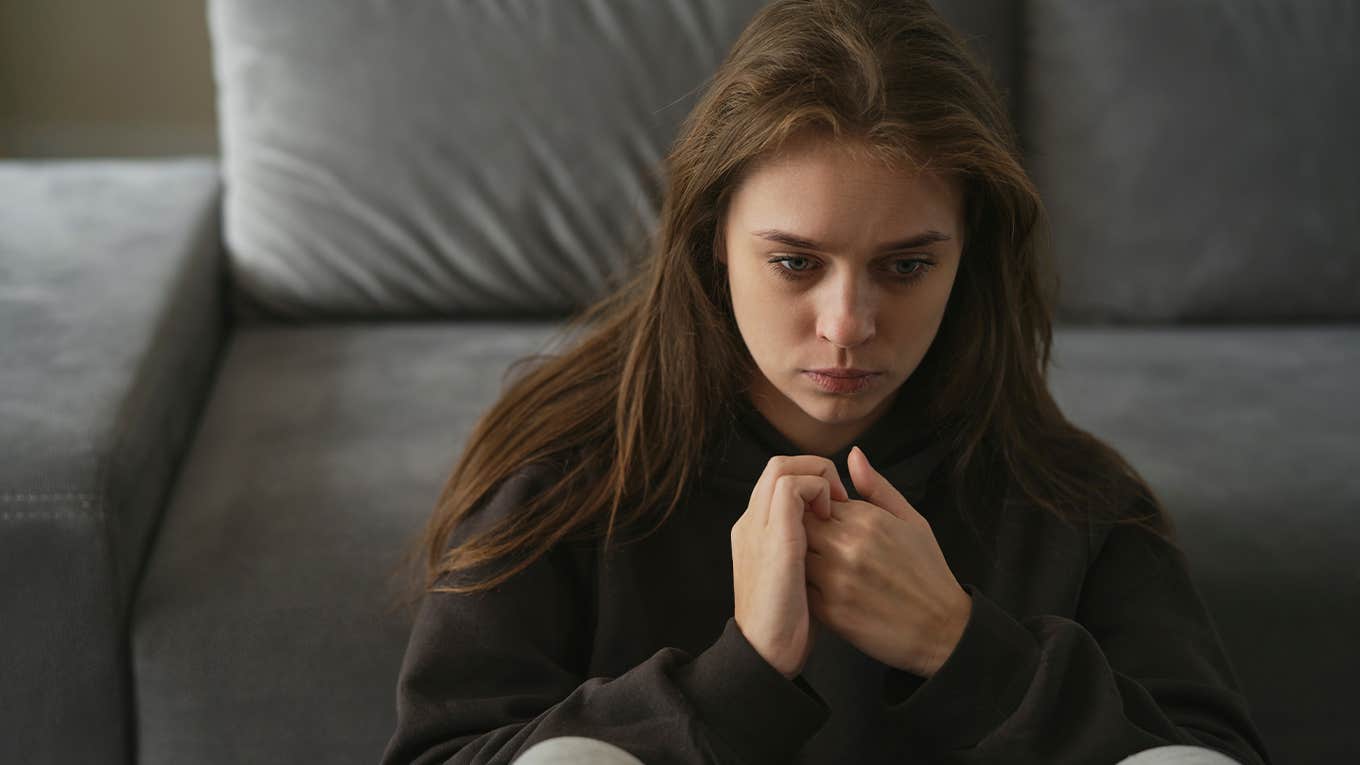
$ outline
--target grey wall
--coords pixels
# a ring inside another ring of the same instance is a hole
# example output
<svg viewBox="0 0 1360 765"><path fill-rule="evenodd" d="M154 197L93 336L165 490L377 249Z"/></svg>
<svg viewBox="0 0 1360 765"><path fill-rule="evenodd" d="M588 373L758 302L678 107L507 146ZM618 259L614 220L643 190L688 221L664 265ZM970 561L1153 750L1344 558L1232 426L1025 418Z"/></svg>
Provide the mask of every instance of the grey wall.
<svg viewBox="0 0 1360 765"><path fill-rule="evenodd" d="M147 156L217 152L213 86L204 2L189 0L0 0L0 157Z"/></svg>

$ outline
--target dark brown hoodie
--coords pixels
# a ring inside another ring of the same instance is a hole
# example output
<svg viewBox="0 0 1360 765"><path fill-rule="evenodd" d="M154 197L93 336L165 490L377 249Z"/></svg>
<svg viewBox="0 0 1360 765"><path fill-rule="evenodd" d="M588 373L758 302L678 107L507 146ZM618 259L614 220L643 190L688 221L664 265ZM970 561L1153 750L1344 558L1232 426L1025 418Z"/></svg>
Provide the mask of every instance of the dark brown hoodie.
<svg viewBox="0 0 1360 765"><path fill-rule="evenodd" d="M1113 763L1137 751L1168 744L1205 745L1249 765L1269 762L1231 667L1181 554L1147 532L1124 526L1068 527L1040 510L1007 499L970 527L950 503L942 457L946 446L913 417L916 403L903 396L856 443L929 523L957 580L973 598L972 616L955 651L930 680L881 664L822 627L802 674L789 681L755 652L735 624L730 534L770 456L802 453L743 399L689 498L655 534L600 555L598 543L561 544L500 587L473 595L427 593L418 612L396 687L398 722L382 763L507 763L536 742L555 736L591 736L622 747L646 763ZM451 545L520 507L554 478L551 467L538 462L513 476L454 533ZM848 475L848 446L831 456L852 499L861 499Z"/></svg>

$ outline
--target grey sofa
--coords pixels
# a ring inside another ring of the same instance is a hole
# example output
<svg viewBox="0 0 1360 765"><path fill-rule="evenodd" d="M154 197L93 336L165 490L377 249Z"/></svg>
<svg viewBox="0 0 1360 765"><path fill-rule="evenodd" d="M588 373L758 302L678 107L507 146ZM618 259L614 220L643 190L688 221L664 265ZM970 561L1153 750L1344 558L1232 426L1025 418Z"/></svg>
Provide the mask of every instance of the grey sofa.
<svg viewBox="0 0 1360 765"><path fill-rule="evenodd" d="M395 724L394 689L410 615L394 608L397 555L424 521L467 433L515 359L550 349L564 317L616 283L640 254L658 206L660 160L682 117L760 0L448 0L428 2L211 0L206 16L213 38L222 156L0 163L0 762L33 763L376 762ZM1051 386L1071 419L1114 444L1146 476L1167 505L1275 763L1355 761L1351 694L1357 683L1360 407L1360 127L1357 6L1349 1L1150 0L1139 2L938 0L1003 86L1051 218L1063 285Z"/></svg>

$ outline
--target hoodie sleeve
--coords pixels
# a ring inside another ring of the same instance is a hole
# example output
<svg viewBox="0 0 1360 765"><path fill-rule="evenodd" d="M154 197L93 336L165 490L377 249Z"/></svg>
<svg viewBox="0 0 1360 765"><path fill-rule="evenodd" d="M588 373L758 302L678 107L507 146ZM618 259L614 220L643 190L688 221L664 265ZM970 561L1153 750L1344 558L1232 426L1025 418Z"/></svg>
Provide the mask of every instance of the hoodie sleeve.
<svg viewBox="0 0 1360 765"><path fill-rule="evenodd" d="M496 588L471 595L426 592L418 610L397 681L397 724L381 763L508 763L538 741L559 736L587 736L615 744L650 765L670 763L770 763L787 761L826 721L830 708L801 677L789 681L754 650L731 617L709 648L694 656L676 648L664 648L617 677L586 677L592 638L590 594L575 574L568 549L559 545ZM450 542L522 505L539 484L521 472L503 484L474 523Z"/></svg>
<svg viewBox="0 0 1360 765"><path fill-rule="evenodd" d="M958 646L929 680L892 669L886 689L888 714L900 726L910 751L936 753L940 762L957 763L1114 763L1141 750L1168 745L1196 745L1221 752L1246 765L1265 765L1270 761L1208 612L1190 578L1183 553L1144 529L1122 525L1113 527L1088 570L1075 619L1043 614L1018 620L972 585L963 585L972 598L973 611Z"/></svg>

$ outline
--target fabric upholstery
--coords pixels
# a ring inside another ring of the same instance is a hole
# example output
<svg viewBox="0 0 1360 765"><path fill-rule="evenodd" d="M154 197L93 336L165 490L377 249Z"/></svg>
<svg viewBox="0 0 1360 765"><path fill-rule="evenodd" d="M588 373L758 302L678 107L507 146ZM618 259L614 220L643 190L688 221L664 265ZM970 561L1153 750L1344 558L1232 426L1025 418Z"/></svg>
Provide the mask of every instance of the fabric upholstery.
<svg viewBox="0 0 1360 765"><path fill-rule="evenodd" d="M130 751L131 703L126 671L124 621L148 545L182 453L192 433L213 372L224 325L217 163L203 158L155 160L7 161L0 167L0 469L0 643L0 762L124 762Z"/></svg>
<svg viewBox="0 0 1360 765"><path fill-rule="evenodd" d="M764 0L444 0L437 2L214 0L209 4L226 186L225 233L241 316L289 320L317 318L559 316L598 297L640 255L659 212L661 162L679 126L721 58ZM961 22L980 26L966 32L1003 78L1014 72L1014 4L998 0L958 0L940 5Z"/></svg>
<svg viewBox="0 0 1360 765"><path fill-rule="evenodd" d="M132 627L134 666L139 685L139 736L143 763L324 760L330 762L375 762L395 724L392 692L409 629L408 616L387 610L398 580L389 578L397 553L424 524L471 426L495 396L512 361L555 345L551 322L457 322L250 327L236 333L153 554ZM1341 753L1330 710L1345 708L1354 621L1342 616L1360 593L1360 579L1346 560L1360 532L1348 519L1360 492L1347 460L1360 420L1337 406L1360 373L1360 328L1285 329L1062 329L1057 340L1054 391L1068 415L1124 452L1157 490L1178 523L1194 574L1244 684L1263 737L1284 763L1291 751Z"/></svg>
<svg viewBox="0 0 1360 765"><path fill-rule="evenodd" d="M1025 23L1025 82L1021 129L1029 147L1028 162L1052 218L1054 249L1064 284L1059 316L1071 322L1241 322L1354 320L1360 316L1360 149L1360 61L1354 41L1360 36L1360 6L1349 0L1286 2L1282 0L1149 0L1131 3L1095 3L1084 0L1034 0Z"/></svg>
<svg viewBox="0 0 1360 765"><path fill-rule="evenodd" d="M1360 575L1353 562L1360 538L1353 511L1360 506L1360 475L1351 467L1360 426L1360 409L1348 405L1360 376L1360 326L1302 326L1137 328L1063 327L1055 344L1051 387L1069 419L1112 444L1149 482L1174 517L1193 573L1237 671L1258 727L1276 763L1346 761L1350 742L1338 733L1350 688L1360 679L1360 667L1351 656L1360 623L1351 604L1360 599Z"/></svg>
<svg viewBox="0 0 1360 765"><path fill-rule="evenodd" d="M413 616L395 605L401 582L396 558L434 508L440 486L474 421L500 386L510 361L543 349L549 333L536 322L387 323L243 328L234 333L194 448L166 514L130 626L133 670L138 684L137 734L140 763L313 762L376 763L395 723L394 684Z"/></svg>

